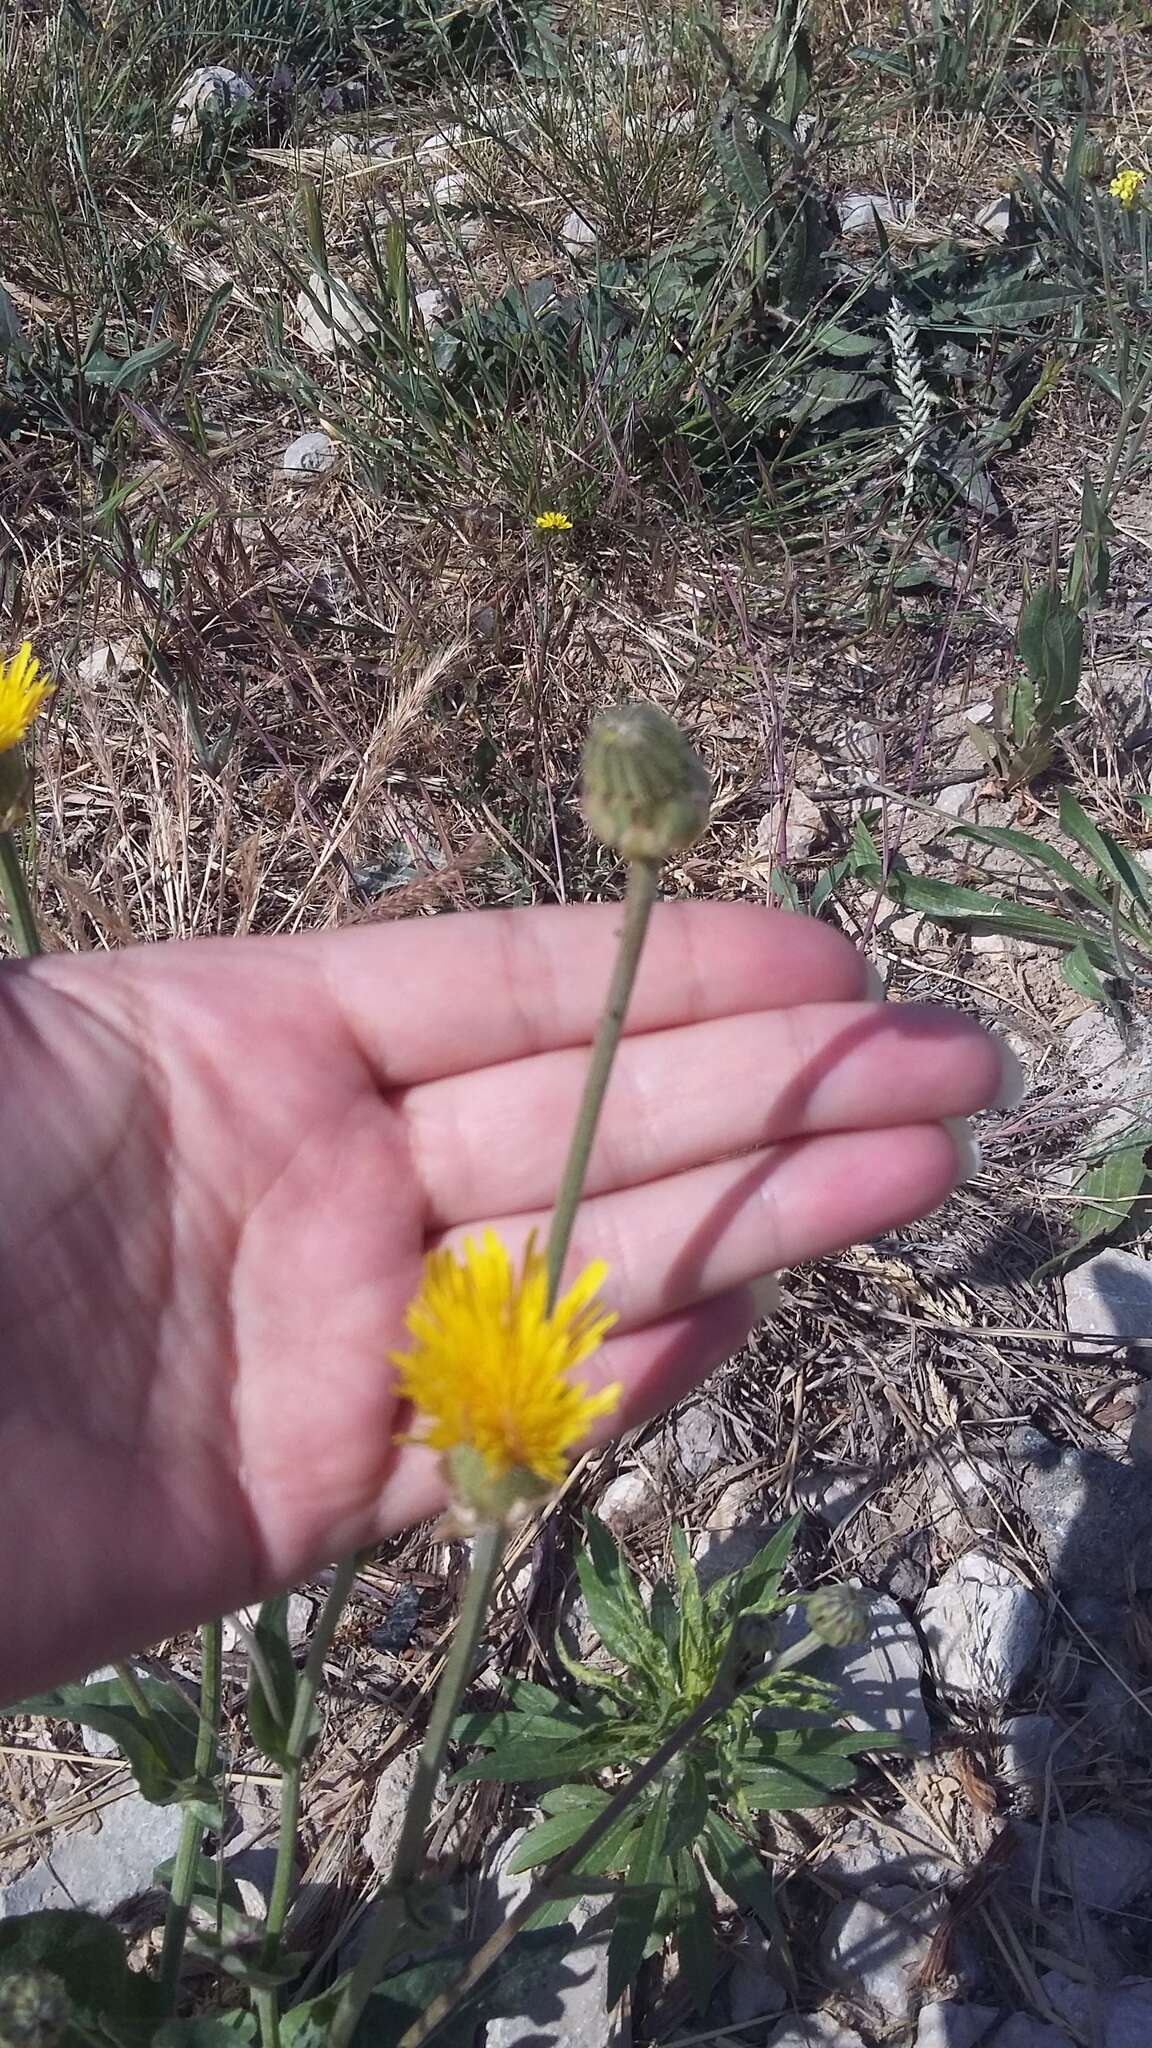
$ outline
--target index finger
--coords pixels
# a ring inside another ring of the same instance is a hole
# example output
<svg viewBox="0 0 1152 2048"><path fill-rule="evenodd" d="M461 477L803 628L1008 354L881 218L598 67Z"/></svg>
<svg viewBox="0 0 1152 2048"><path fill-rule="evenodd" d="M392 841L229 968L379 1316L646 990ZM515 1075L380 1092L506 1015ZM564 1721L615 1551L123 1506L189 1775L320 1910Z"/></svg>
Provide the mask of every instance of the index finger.
<svg viewBox="0 0 1152 2048"><path fill-rule="evenodd" d="M332 997L383 1087L403 1086L589 1042L599 1020L621 928L622 903L468 913L325 935L314 940ZM812 1001L858 1000L872 991L868 963L845 938L810 917L748 905L672 903L656 905L627 1020L629 1035Z"/></svg>

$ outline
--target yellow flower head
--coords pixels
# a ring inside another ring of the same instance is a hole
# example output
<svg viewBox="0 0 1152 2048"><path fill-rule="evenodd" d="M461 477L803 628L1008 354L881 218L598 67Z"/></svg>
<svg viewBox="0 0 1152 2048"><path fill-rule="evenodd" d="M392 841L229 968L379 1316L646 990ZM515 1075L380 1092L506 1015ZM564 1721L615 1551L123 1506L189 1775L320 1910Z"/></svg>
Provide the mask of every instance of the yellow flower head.
<svg viewBox="0 0 1152 2048"><path fill-rule="evenodd" d="M490 1500L499 1496L508 1504L563 1484L570 1453L593 1420L614 1410L620 1391L615 1385L590 1395L584 1382L570 1382L569 1372L596 1350L616 1318L603 1311L596 1297L607 1271L601 1262L591 1264L549 1311L546 1261L530 1239L519 1271L498 1237L489 1229L480 1242L466 1240L462 1255L445 1248L426 1257L422 1288L406 1315L412 1348L393 1354L402 1390L418 1411L417 1439L451 1454L454 1478L467 1468Z"/></svg>
<svg viewBox="0 0 1152 2048"><path fill-rule="evenodd" d="M572 530L573 522L564 512L550 510L542 512L535 517L534 524L537 530L542 533L559 532L568 532Z"/></svg>
<svg viewBox="0 0 1152 2048"><path fill-rule="evenodd" d="M51 693L51 685L39 679L39 664L33 655L30 643L26 641L16 654L6 661L0 661L0 754L10 751L21 742L45 700Z"/></svg>
<svg viewBox="0 0 1152 2048"><path fill-rule="evenodd" d="M1110 182L1109 191L1125 208L1131 208L1135 203L1146 180L1143 172L1130 168L1124 168L1119 170Z"/></svg>

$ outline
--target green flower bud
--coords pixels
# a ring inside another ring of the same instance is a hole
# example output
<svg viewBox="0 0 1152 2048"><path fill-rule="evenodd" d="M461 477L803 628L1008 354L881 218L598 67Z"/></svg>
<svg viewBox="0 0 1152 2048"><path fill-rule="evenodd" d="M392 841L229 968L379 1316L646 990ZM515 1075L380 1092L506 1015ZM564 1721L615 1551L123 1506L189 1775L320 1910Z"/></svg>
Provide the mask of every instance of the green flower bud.
<svg viewBox="0 0 1152 2048"><path fill-rule="evenodd" d="M1097 138L1090 138L1085 141L1080 157L1080 171L1085 183L1101 183L1108 173L1108 164L1103 146Z"/></svg>
<svg viewBox="0 0 1152 2048"><path fill-rule="evenodd" d="M0 1975L0 2048L54 2048L62 2039L71 2021L71 2004L65 1985L54 1973L41 1969L26 1969Z"/></svg>
<svg viewBox="0 0 1152 2048"><path fill-rule="evenodd" d="M867 1633L869 1621L868 1602L860 1591L847 1585L819 1588L806 1599L806 1612L810 1630L828 1645L840 1647L862 1639Z"/></svg>
<svg viewBox="0 0 1152 2048"><path fill-rule="evenodd" d="M584 751L581 806L591 831L626 860L660 860L693 844L707 826L712 791L709 775L698 755L675 723L651 704L636 702L601 713L590 730Z"/></svg>

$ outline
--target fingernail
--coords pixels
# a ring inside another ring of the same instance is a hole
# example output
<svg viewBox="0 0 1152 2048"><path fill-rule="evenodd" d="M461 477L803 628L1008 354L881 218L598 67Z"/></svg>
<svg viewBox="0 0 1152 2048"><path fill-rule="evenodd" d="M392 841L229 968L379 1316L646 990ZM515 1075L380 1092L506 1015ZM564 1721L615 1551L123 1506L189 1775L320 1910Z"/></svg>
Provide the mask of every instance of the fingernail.
<svg viewBox="0 0 1152 2048"><path fill-rule="evenodd" d="M768 1320L778 1312L781 1300L781 1289L775 1276L768 1274L759 1277L748 1284L748 1290L754 1306L757 1323Z"/></svg>
<svg viewBox="0 0 1152 2048"><path fill-rule="evenodd" d="M1029 1083L1027 1074L1018 1056L1006 1042L998 1039L997 1044L1000 1060L1000 1080L996 1095L991 1106L995 1109L1006 1111L1014 1109L1020 1104L1026 1095Z"/></svg>
<svg viewBox="0 0 1152 2048"><path fill-rule="evenodd" d="M865 993L867 1000L886 1001L887 986L876 965L871 960L865 960Z"/></svg>
<svg viewBox="0 0 1152 2048"><path fill-rule="evenodd" d="M972 1179L981 1171L982 1161L981 1148L968 1120L963 1118L942 1119L943 1125L952 1139L956 1155L958 1171L958 1182L963 1183Z"/></svg>

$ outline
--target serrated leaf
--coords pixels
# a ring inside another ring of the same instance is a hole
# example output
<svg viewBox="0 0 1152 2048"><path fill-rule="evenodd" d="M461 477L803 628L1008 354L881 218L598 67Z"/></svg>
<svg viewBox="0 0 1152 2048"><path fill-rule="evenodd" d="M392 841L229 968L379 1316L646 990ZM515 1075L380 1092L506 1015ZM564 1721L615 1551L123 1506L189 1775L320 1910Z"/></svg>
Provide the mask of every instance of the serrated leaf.
<svg viewBox="0 0 1152 2048"><path fill-rule="evenodd" d="M651 1803L636 1838L627 1866L627 1886L619 1901L607 1956L607 2006L611 2012L640 1969L653 1931L659 1906L659 1891L649 1889L662 1885L669 1864L666 1849L667 1823L667 1794L663 1788Z"/></svg>
<svg viewBox="0 0 1152 2048"><path fill-rule="evenodd" d="M635 1681L645 1680L650 1690L658 1691L668 1678L668 1657L663 1643L651 1627L636 1581L606 1526L590 1513L584 1518L585 1544L576 1552L576 1569L590 1621L606 1651L629 1668Z"/></svg>
<svg viewBox="0 0 1152 2048"><path fill-rule="evenodd" d="M67 1720L94 1729L114 1739L126 1758L141 1795L151 1803L166 1805L213 1793L211 1783L194 1775L199 1716L196 1706L176 1684L141 1672L136 1679L149 1707L145 1715L118 1677L84 1684L64 1685L8 1711Z"/></svg>

